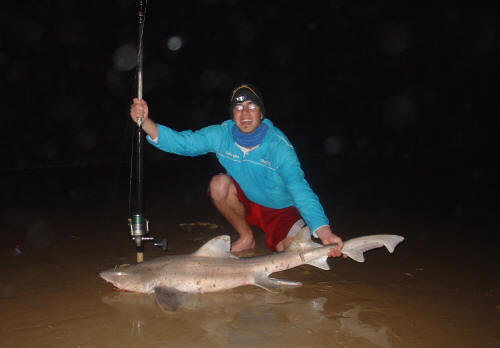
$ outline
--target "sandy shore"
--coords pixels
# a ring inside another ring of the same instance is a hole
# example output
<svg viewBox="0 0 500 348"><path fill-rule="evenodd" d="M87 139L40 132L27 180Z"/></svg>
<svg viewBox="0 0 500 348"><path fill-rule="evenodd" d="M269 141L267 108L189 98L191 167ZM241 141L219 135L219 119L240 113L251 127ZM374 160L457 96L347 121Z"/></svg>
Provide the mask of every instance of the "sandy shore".
<svg viewBox="0 0 500 348"><path fill-rule="evenodd" d="M167 315L157 307L152 296L117 292L98 276L98 272L118 264L135 263L135 251L127 231L128 197L126 177L116 168L93 167L6 172L3 190L7 203L1 215L3 241L0 256L0 346L5 347L293 347L492 347L500 345L500 306L498 264L493 236L498 226L487 211L460 215L449 214L446 207L431 202L416 212L409 202L380 201L375 197L336 188L334 205L324 205L335 211L337 232L345 238L378 233L400 234L407 238L392 255L381 249L367 253L365 264L349 260L329 259L332 270L326 271L306 266L279 273L276 277L303 282L303 286L272 295L257 287L247 286L220 293L195 296L175 313ZM168 240L170 254L191 253L213 236L227 234L235 238L233 230L219 215L203 194L211 172L180 175L182 168L177 162L170 165L175 184L158 174L149 182L145 214L151 221L151 234ZM243 257L267 253L261 231L256 230L257 248ZM145 253L146 260L159 256L164 252L148 244ZM320 197L330 195L328 184L318 184Z"/></svg>

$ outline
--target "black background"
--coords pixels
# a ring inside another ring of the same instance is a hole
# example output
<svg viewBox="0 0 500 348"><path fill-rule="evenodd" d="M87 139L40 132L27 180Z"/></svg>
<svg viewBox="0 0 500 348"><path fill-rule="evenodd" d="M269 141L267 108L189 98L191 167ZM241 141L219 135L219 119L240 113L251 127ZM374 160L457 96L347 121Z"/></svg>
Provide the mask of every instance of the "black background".
<svg viewBox="0 0 500 348"><path fill-rule="evenodd" d="M496 213L498 100L496 89L498 81L499 14L495 7L478 3L376 1L266 2L206 0L193 2L148 1L144 34L144 98L149 102L152 119L178 130L196 129L228 119L228 94L240 82L250 82L260 86L268 116L287 135L295 146L311 184L327 207L342 206L351 192L354 200L384 200L392 207L430 205L447 214ZM55 175L50 184L41 184L40 193L46 194L52 190L64 191L64 185L56 185L58 173L74 167L84 180L88 168L111 167L114 174L101 176L99 180L127 179L134 127L128 116L129 102L135 95L135 65L138 27L136 2L131 1L26 1L4 6L0 16L3 30L0 34L0 65L3 91L0 129L3 146L1 172L9 181L34 173ZM178 169L184 167L205 186L210 175L220 170L213 161L180 160L146 145L146 181L150 172L163 168L159 181L183 182ZM180 49L168 48L175 38L181 41Z"/></svg>

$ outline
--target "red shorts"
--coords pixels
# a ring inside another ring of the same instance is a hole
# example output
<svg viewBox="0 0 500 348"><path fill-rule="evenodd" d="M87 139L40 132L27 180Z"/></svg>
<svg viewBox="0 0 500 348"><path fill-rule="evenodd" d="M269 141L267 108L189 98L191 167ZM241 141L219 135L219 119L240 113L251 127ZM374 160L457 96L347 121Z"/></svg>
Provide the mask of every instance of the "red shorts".
<svg viewBox="0 0 500 348"><path fill-rule="evenodd" d="M233 179L235 185L237 190L237 196L240 202L244 205L246 212L246 220L249 225L259 227L265 234L266 244L271 251L276 251L276 245L285 238L291 228L301 217L297 209L292 206L280 209L274 209L262 206L249 200L241 189L237 182Z"/></svg>

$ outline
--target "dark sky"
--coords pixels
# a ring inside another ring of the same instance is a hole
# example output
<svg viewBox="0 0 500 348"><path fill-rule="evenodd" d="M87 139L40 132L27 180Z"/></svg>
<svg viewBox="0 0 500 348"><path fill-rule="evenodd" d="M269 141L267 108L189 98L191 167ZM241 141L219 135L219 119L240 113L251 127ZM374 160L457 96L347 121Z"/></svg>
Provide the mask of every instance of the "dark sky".
<svg viewBox="0 0 500 348"><path fill-rule="evenodd" d="M498 84L499 13L493 6L486 7L474 2L459 4L453 2L351 1L323 1L313 2L216 0L172 2L149 0L144 35L144 97L149 103L153 119L179 130L199 128L226 119L229 92L239 82L253 82L262 90L269 118L290 137L300 156L321 156L364 170L379 168L441 176L443 180L456 176L468 185L494 186L498 119L498 94L493 92ZM129 102L135 94L135 71L137 36L137 2L126 0L107 1L33 0L16 3L15 8L4 7L1 13L0 56L4 102L0 130L3 141L2 170L12 171L36 167L67 166L128 161L133 125L128 118ZM163 158L163 154L148 148L147 158Z"/></svg>

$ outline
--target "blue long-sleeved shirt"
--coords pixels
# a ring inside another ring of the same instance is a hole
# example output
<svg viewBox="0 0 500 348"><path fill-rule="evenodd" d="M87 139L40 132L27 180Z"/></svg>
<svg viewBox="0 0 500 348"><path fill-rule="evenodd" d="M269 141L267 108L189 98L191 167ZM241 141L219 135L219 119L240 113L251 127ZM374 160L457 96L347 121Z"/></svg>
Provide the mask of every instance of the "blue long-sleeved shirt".
<svg viewBox="0 0 500 348"><path fill-rule="evenodd" d="M294 148L282 131L275 127L269 119L262 120L269 128L261 144L256 148L246 153L236 145L231 130L234 122L229 120L217 125L209 126L196 131L191 130L179 132L158 124L158 138L154 142L148 135L147 140L153 145L166 152L187 156L196 156L211 153L215 153L220 163L239 185L249 200L266 207L279 209L291 206L295 206L315 237L317 228L330 224L317 197L306 181Z"/></svg>

